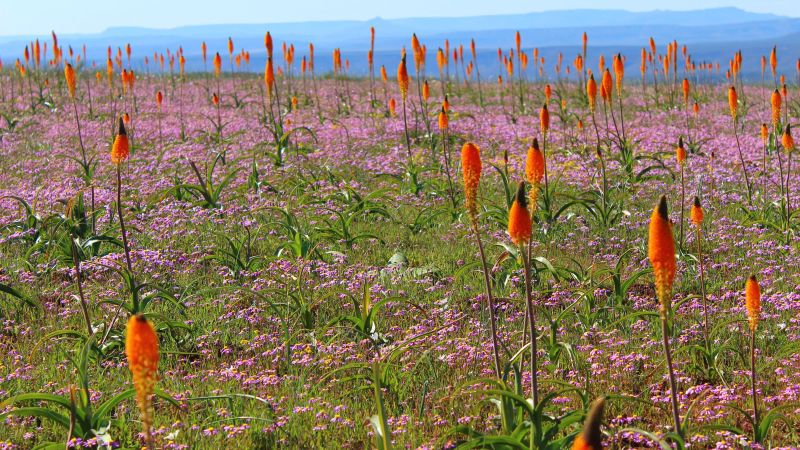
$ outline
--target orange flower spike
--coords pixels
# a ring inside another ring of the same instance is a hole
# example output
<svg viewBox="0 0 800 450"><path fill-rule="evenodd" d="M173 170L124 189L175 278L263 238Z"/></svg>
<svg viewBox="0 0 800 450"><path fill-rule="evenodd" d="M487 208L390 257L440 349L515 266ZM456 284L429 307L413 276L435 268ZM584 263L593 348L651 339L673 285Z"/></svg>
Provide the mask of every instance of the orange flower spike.
<svg viewBox="0 0 800 450"><path fill-rule="evenodd" d="M763 145L767 145L767 142L769 137L769 133L768 128L766 123L762 123L760 131L760 135L762 140Z"/></svg>
<svg viewBox="0 0 800 450"><path fill-rule="evenodd" d="M380 73L381 71L381 78L383 83L387 83L388 81L388 77L387 72L385 66L381 66Z"/></svg>
<svg viewBox="0 0 800 450"><path fill-rule="evenodd" d="M234 51L234 44L231 37L229 37L227 45L227 50L228 48L229 55L232 55Z"/></svg>
<svg viewBox="0 0 800 450"><path fill-rule="evenodd" d="M772 73L773 79L776 75L777 65L777 50L776 46L774 46L770 54L770 65Z"/></svg>
<svg viewBox="0 0 800 450"><path fill-rule="evenodd" d="M76 75L74 70L71 64L67 63L64 68L65 78L69 93L70 97L73 99L75 98L76 86Z"/></svg>
<svg viewBox="0 0 800 450"><path fill-rule="evenodd" d="M543 153L539 147L538 141L535 137L527 152L525 169L526 177L529 183L534 186L538 186L542 181L544 173L545 162Z"/></svg>
<svg viewBox="0 0 800 450"><path fill-rule="evenodd" d="M772 123L774 128L777 129L780 121L781 110L782 104L782 98L780 92L776 88L771 95L770 101L771 105Z"/></svg>
<svg viewBox="0 0 800 450"><path fill-rule="evenodd" d="M597 85L593 75L590 75L589 79L587 82L587 95L589 103L590 110L593 112L595 110L597 93Z"/></svg>
<svg viewBox="0 0 800 450"><path fill-rule="evenodd" d="M114 68L112 60L109 58L107 58L106 71L108 82L110 86L113 82L114 74Z"/></svg>
<svg viewBox="0 0 800 450"><path fill-rule="evenodd" d="M216 106L218 107L220 103L219 96L216 94L218 93L213 93L212 96L212 103Z"/></svg>
<svg viewBox="0 0 800 450"><path fill-rule="evenodd" d="M530 240L532 229L532 224L531 215L528 209L524 182L519 182L518 189L515 198L509 211L508 220L508 233L513 243L519 245L525 244Z"/></svg>
<svg viewBox="0 0 800 450"><path fill-rule="evenodd" d="M752 332L756 329L761 311L761 307L760 303L761 297L761 291L755 275L751 275L746 282L745 287L745 304L750 328Z"/></svg>
<svg viewBox="0 0 800 450"><path fill-rule="evenodd" d="M696 101L693 106L693 112L696 117L699 113L699 105Z"/></svg>
<svg viewBox="0 0 800 450"><path fill-rule="evenodd" d="M586 32L584 32L582 36L582 45L583 53L585 54L587 51L588 40L588 36Z"/></svg>
<svg viewBox="0 0 800 450"><path fill-rule="evenodd" d="M408 88L409 84L409 80L406 63L406 57L404 54L403 56L397 70L398 84L401 94L403 100L405 100L407 96Z"/></svg>
<svg viewBox="0 0 800 450"><path fill-rule="evenodd" d="M389 112L391 117L397 116L396 115L396 100L393 98L392 97L389 101Z"/></svg>
<svg viewBox="0 0 800 450"><path fill-rule="evenodd" d="M157 91L156 96L156 100L158 109L159 109L160 111L163 100L163 95L161 91Z"/></svg>
<svg viewBox="0 0 800 450"><path fill-rule="evenodd" d="M272 58L268 57L265 69L264 79L268 97L271 97L273 90L275 82L275 76Z"/></svg>
<svg viewBox="0 0 800 450"><path fill-rule="evenodd" d="M791 134L791 125L788 123L782 137L781 141L782 145L787 152L791 152L795 149L793 138Z"/></svg>
<svg viewBox="0 0 800 450"><path fill-rule="evenodd" d="M298 107L298 100L296 96L292 96L291 100L292 110L292 111L296 111Z"/></svg>
<svg viewBox="0 0 800 450"><path fill-rule="evenodd" d="M131 119L129 114L128 113L124 113L122 117L125 124L130 124Z"/></svg>
<svg viewBox="0 0 800 450"><path fill-rule="evenodd" d="M622 57L619 52L614 58L613 63L613 67L616 78L616 86L618 95L621 95L624 76L624 62Z"/></svg>
<svg viewBox="0 0 800 450"><path fill-rule="evenodd" d="M728 100L730 112L731 116L734 121L737 119L738 105L738 96L736 90L734 86L730 86L728 90Z"/></svg>
<svg viewBox="0 0 800 450"><path fill-rule="evenodd" d="M423 85L422 90L422 94L424 101L428 101L430 97L430 88L427 80L426 80Z"/></svg>
<svg viewBox="0 0 800 450"><path fill-rule="evenodd" d="M204 64L206 63L207 59L207 46L205 42L203 41L201 44L201 49L202 57Z"/></svg>
<svg viewBox="0 0 800 450"><path fill-rule="evenodd" d="M552 89L550 85L551 84L546 84L544 88L544 92L546 100L546 103L550 103L552 94Z"/></svg>
<svg viewBox="0 0 800 450"><path fill-rule="evenodd" d="M473 221L477 219L477 193L481 175L482 165L480 157L480 150L478 146L470 142L468 142L463 145L461 152L462 171L465 190L465 198L466 208L470 215Z"/></svg>
<svg viewBox="0 0 800 450"><path fill-rule="evenodd" d="M447 95L446 94L442 104L442 109L443 107L444 111L449 113L450 107L450 105L449 100Z"/></svg>
<svg viewBox="0 0 800 450"><path fill-rule="evenodd" d="M688 79L684 78L682 82L682 89L684 100L685 106L686 104L688 108L689 97L690 91L690 84Z"/></svg>
<svg viewBox="0 0 800 450"><path fill-rule="evenodd" d="M273 40L269 31L265 33L264 43L268 54L268 58L273 56Z"/></svg>
<svg viewBox="0 0 800 450"><path fill-rule="evenodd" d="M123 122L123 118L119 118L119 127L118 132L114 140L111 151L110 156L112 163L119 165L129 157L129 141L125 127Z"/></svg>
<svg viewBox="0 0 800 450"><path fill-rule="evenodd" d="M438 118L438 125L439 129L443 131L448 129L449 125L449 120L447 114L447 113L444 108L445 107L442 107L439 113Z"/></svg>
<svg viewBox="0 0 800 450"><path fill-rule="evenodd" d="M704 212L700 202L699 197L695 196L694 198L693 205L690 211L690 219L692 223L698 227L701 226L704 219Z"/></svg>
<svg viewBox="0 0 800 450"><path fill-rule="evenodd" d="M585 421L583 430L575 439L571 448L573 450L602 450L602 436L600 428L602 420L605 403L605 399L601 397L595 401Z"/></svg>
<svg viewBox="0 0 800 450"><path fill-rule="evenodd" d="M545 134L549 131L550 123L550 117L548 109L547 104L544 104L540 111L540 124L542 133Z"/></svg>
<svg viewBox="0 0 800 450"><path fill-rule="evenodd" d="M648 254L654 273L656 291L660 304L660 314L665 315L669 309L671 292L676 270L675 248L671 222L669 220L666 196L662 196L658 204L653 210L649 226Z"/></svg>
<svg viewBox="0 0 800 450"><path fill-rule="evenodd" d="M157 379L157 374L159 358L159 350L158 337L153 327L143 315L137 314L129 319L126 330L125 350L136 393L136 400L142 415L142 420L145 433L149 435L149 431L152 424L152 397Z"/></svg>
<svg viewBox="0 0 800 450"><path fill-rule="evenodd" d="M214 57L213 62L214 68L214 72L216 77L219 77L221 73L221 66L222 64L221 57L218 52L217 52Z"/></svg>
<svg viewBox="0 0 800 450"><path fill-rule="evenodd" d="M605 100L610 103L613 96L612 91L614 83L613 78L609 70L606 68L604 71L602 81L603 88L605 89L606 95Z"/></svg>
<svg viewBox="0 0 800 450"><path fill-rule="evenodd" d="M687 155L682 138L680 136L678 145L676 149L676 159L681 166L685 165L686 157Z"/></svg>

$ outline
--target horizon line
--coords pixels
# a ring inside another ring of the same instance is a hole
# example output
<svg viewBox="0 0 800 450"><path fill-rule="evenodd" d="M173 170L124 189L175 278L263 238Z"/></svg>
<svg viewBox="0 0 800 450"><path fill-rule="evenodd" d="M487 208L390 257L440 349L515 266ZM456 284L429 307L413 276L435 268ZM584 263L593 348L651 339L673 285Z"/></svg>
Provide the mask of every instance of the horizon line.
<svg viewBox="0 0 800 450"><path fill-rule="evenodd" d="M635 14L662 13L679 13L730 10L734 10L757 15L788 19L799 19L800 15L794 16L785 15L768 12L756 12L736 6L722 6L717 7L694 9L662 9L658 8L639 11L620 8L586 8L535 10L518 13L435 16L415 16L387 17L377 16L367 19L301 20L278 21L272 22L215 22L182 24L171 27L153 27L138 25L123 25L108 27L100 31L87 33L67 33L61 34L54 30L50 32L27 34L4 34L0 31L0 38L35 38L50 37L53 32L60 36L67 37L92 36L102 35L111 31L131 29L154 31L172 31L195 27L214 26L244 26L306 24L345 22L366 23L380 21L423 20L440 20L457 18L461 19L489 17L520 16L534 14L575 12L621 12Z"/></svg>

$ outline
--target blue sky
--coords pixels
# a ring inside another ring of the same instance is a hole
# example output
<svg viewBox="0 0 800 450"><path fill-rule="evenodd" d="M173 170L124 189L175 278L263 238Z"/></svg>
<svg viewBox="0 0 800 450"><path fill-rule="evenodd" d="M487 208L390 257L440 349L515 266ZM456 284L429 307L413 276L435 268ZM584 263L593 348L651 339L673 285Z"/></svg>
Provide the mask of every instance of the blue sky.
<svg viewBox="0 0 800 450"><path fill-rule="evenodd" d="M184 25L238 23L259 23L343 19L363 20L379 16L387 18L437 16L464 16L531 12L554 9L593 8L615 8L636 11L660 9L685 10L716 7L735 6L752 12L767 12L800 18L800 0L680 0L658 1L630 0L560 0L556 2L513 0L492 1L484 0L236 0L71 0L0 0L0 35L43 34L55 29L57 33L94 33L113 26L138 26L160 28L169 28Z"/></svg>

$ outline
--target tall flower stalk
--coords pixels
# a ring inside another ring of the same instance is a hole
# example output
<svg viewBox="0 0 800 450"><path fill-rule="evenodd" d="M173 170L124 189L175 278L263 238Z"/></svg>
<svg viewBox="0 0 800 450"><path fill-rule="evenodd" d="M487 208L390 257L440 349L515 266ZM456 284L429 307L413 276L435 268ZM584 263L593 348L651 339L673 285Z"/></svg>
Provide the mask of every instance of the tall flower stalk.
<svg viewBox="0 0 800 450"><path fill-rule="evenodd" d="M84 172L84 181L86 185L90 187L91 212L90 212L92 232L94 234L96 230L96 222L94 214L95 204L95 191L92 179L94 171L94 164L88 160L84 143L82 137L82 132L76 98L76 91L77 83L76 72L70 63L67 63L64 68L64 73L69 95L73 106L73 110L76 123L81 153L81 165Z"/></svg>
<svg viewBox="0 0 800 450"><path fill-rule="evenodd" d="M159 147L163 153L163 141L162 126L161 121L162 109L163 95L161 91L157 91L156 95L157 115L158 126L159 138Z"/></svg>
<svg viewBox="0 0 800 450"><path fill-rule="evenodd" d="M669 219L666 196L662 196L658 204L654 209L650 219L648 247L648 254L654 273L656 293L660 305L659 310L662 331L663 343L670 386L674 429L675 433L681 435L679 407L677 396L677 385L673 367L672 356L670 348L670 331L668 320L671 313L671 302L672 288L676 271L675 247L672 226Z"/></svg>
<svg viewBox="0 0 800 450"><path fill-rule="evenodd" d="M759 424L759 419L756 384L756 375L755 334L758 323L761 310L760 302L761 298L760 288L755 275L751 275L746 282L745 289L745 304L747 313L750 332L750 338L751 390L754 414L754 424Z"/></svg>
<svg viewBox="0 0 800 450"><path fill-rule="evenodd" d="M752 207L752 190L747 169L738 135L738 95L734 86L730 86L728 90L728 99L730 112L732 120L733 129L737 145L738 154L740 159L744 179L746 184L748 197L748 202Z"/></svg>
<svg viewBox="0 0 800 450"><path fill-rule="evenodd" d="M523 261L525 277L525 288L527 317L530 328L531 341L530 350L531 396L534 405L538 405L539 401L538 391L536 321L532 293L532 287L530 258L525 245L530 243L532 231L532 217L528 208L524 182L519 182L517 193L509 211L508 228L508 233L513 243L519 247Z"/></svg>
<svg viewBox="0 0 800 450"><path fill-rule="evenodd" d="M684 236L685 192L685 169L687 153L682 138L680 136L678 145L676 149L676 159L680 169L681 200L680 205L680 214L679 237L678 243L680 248L683 248Z"/></svg>
<svg viewBox="0 0 800 450"><path fill-rule="evenodd" d="M790 191L790 182L791 164L792 156L795 146L791 132L791 125L787 124L781 139L781 144L787 154L787 160L786 183L785 192L786 214L786 237L787 245L790 240L791 232L791 214Z"/></svg>
<svg viewBox="0 0 800 450"><path fill-rule="evenodd" d="M686 123L686 128L687 132L686 136L688 141L691 142L691 135L690 120L689 107L690 83L688 79L684 78L682 82L682 89L684 104L684 111Z"/></svg>
<svg viewBox="0 0 800 450"><path fill-rule="evenodd" d="M403 113L404 129L407 153L407 156L410 162L411 156L411 148L407 117L406 106L409 83L406 61L406 55L404 53L398 67L397 71L398 85L401 95Z"/></svg>
<svg viewBox="0 0 800 450"><path fill-rule="evenodd" d="M448 195L454 210L457 208L455 189L452 173L452 164L448 140L449 124L448 112L443 104L438 116L438 127L441 133L443 158L445 163L445 170L448 183Z"/></svg>
<svg viewBox="0 0 800 450"><path fill-rule="evenodd" d="M701 297L703 308L703 321L704 341L707 351L710 350L707 301L705 285L705 278L702 248L702 227L704 219L704 212L701 204L699 198L695 195L692 207L690 211L690 219L695 226L696 230L697 254L697 258L699 269L700 281Z"/></svg>
<svg viewBox="0 0 800 450"><path fill-rule="evenodd" d="M613 59L613 67L616 78L616 86L618 101L622 134L622 140L627 141L625 126L622 93L623 95L624 66L623 58L619 52Z"/></svg>
<svg viewBox="0 0 800 450"><path fill-rule="evenodd" d="M494 298L492 294L490 272L487 261L479 230L477 203L477 196L482 167L479 147L473 143L468 142L463 145L461 152L461 157L466 207L473 230L479 251L484 275L485 287L489 310L492 345L496 378L501 378L501 366L500 361Z"/></svg>
<svg viewBox="0 0 800 450"><path fill-rule="evenodd" d="M117 209L121 232L126 263L128 270L132 273L132 266L128 241L124 220L123 208L121 198L121 169L122 163L129 157L130 148L127 133L122 118L120 118L118 132L113 144L110 156L111 162L116 165L117 187Z"/></svg>

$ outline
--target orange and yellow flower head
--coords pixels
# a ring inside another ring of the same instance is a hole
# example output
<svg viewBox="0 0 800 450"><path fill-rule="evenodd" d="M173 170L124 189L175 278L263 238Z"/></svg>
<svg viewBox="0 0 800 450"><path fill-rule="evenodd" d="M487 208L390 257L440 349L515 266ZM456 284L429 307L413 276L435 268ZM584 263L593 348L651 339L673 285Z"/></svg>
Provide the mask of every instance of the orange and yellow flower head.
<svg viewBox="0 0 800 450"><path fill-rule="evenodd" d="M530 240L532 228L532 221L530 212L528 209L524 182L520 182L518 188L516 196L509 211L508 226L508 233L513 243L519 245L527 243Z"/></svg>
<svg viewBox="0 0 800 450"><path fill-rule="evenodd" d="M157 379L157 373L159 358L159 352L158 337L152 325L143 315L138 314L131 317L127 324L126 331L125 350L136 393L136 400L142 414L142 420L146 434L152 425L152 397Z"/></svg>
<svg viewBox="0 0 800 450"><path fill-rule="evenodd" d="M793 139L791 132L791 125L787 124L781 139L781 143L784 149L788 152L792 152L795 147Z"/></svg>
<svg viewBox="0 0 800 450"><path fill-rule="evenodd" d="M542 133L545 134L549 131L550 123L550 117L548 109L547 104L544 104L540 111L540 125ZM546 146L546 141L545 144Z"/></svg>
<svg viewBox="0 0 800 450"><path fill-rule="evenodd" d="M468 142L463 145L461 152L461 159L466 202L466 207L473 221L477 219L477 195L481 174L482 166L479 147L472 142Z"/></svg>
<svg viewBox="0 0 800 450"><path fill-rule="evenodd" d="M438 118L438 126L440 130L444 131L448 129L449 125L449 120L447 114L447 113L444 108L445 107L442 107L439 113Z"/></svg>
<svg viewBox="0 0 800 450"><path fill-rule="evenodd" d="M652 213L649 228L648 254L654 273L656 291L660 306L660 311L662 315L666 314L670 306L671 298L671 292L676 272L675 248L671 222L669 218L666 196L662 196Z"/></svg>
<svg viewBox="0 0 800 450"><path fill-rule="evenodd" d="M76 86L76 75L73 66L69 63L67 63L64 68L65 79L70 97L73 99L75 98Z"/></svg>
<svg viewBox="0 0 800 450"><path fill-rule="evenodd" d="M118 165L125 161L128 158L130 149L128 136L124 125L123 118L119 117L119 125L118 132L114 140L111 151L110 156L112 163Z"/></svg>
<svg viewBox="0 0 800 450"><path fill-rule="evenodd" d="M761 311L761 307L760 303L761 297L761 291L755 275L751 275L746 282L745 287L745 304L748 318L749 328L754 332L758 324Z"/></svg>
<svg viewBox="0 0 800 450"><path fill-rule="evenodd" d="M219 77L221 73L221 68L222 62L220 54L217 52L214 57L213 62L214 69L214 73L216 77Z"/></svg>
<svg viewBox="0 0 800 450"><path fill-rule="evenodd" d="M690 220L699 228L702 224L704 219L704 213L699 197L695 196L694 198L693 205L690 211Z"/></svg>
<svg viewBox="0 0 800 450"><path fill-rule="evenodd" d="M777 129L780 121L781 110L782 104L782 100L781 93L776 88L771 95L770 104L771 102L771 107L772 123L774 128Z"/></svg>
<svg viewBox="0 0 800 450"><path fill-rule="evenodd" d="M402 99L405 101L408 91L409 82L409 78L406 63L406 57L404 54L398 66L397 72L398 84L401 94Z"/></svg>
<svg viewBox="0 0 800 450"><path fill-rule="evenodd" d="M687 155L685 147L682 138L680 136L678 145L676 148L676 158L677 162L682 166L686 164L685 163Z"/></svg>
<svg viewBox="0 0 800 450"><path fill-rule="evenodd" d="M728 90L728 100L730 113L733 120L737 120L738 106L738 96L736 90L734 86L730 86Z"/></svg>
<svg viewBox="0 0 800 450"><path fill-rule="evenodd" d="M597 84L595 80L593 75L590 75L588 82L587 80L587 85L586 90L589 103L590 110L593 112L595 110L597 93Z"/></svg>
<svg viewBox="0 0 800 450"><path fill-rule="evenodd" d="M543 153L539 147L538 141L535 137L527 152L526 163L525 167L526 177L529 183L534 186L538 186L541 182L544 174L545 161Z"/></svg>

